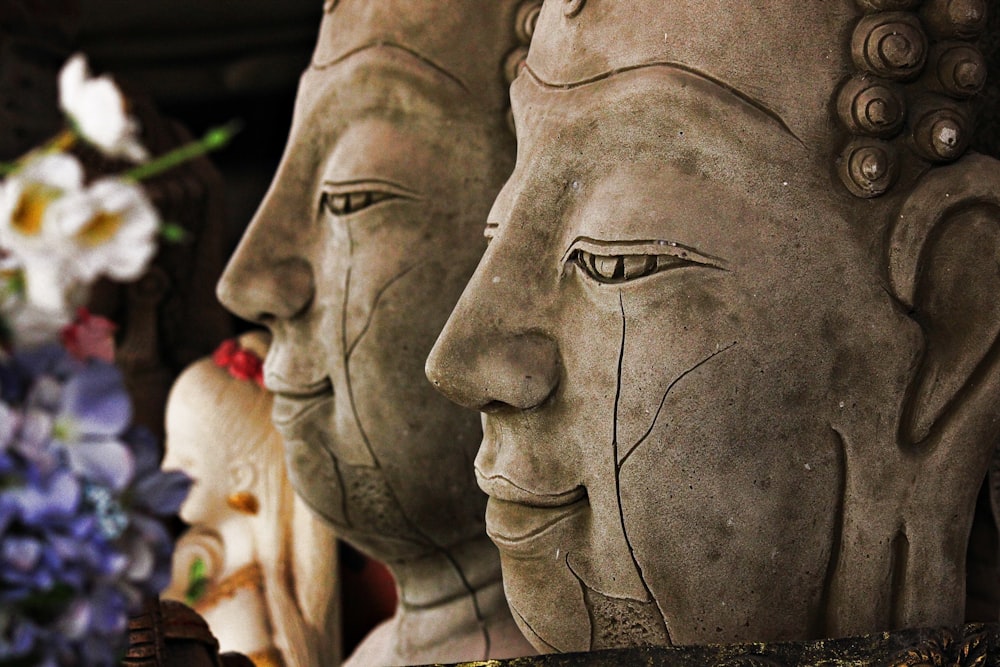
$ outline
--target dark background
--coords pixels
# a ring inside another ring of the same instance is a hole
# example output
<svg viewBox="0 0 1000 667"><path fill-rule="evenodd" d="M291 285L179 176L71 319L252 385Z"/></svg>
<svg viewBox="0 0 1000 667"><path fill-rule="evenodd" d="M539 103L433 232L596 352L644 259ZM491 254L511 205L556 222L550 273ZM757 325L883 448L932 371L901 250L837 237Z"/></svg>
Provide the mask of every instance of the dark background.
<svg viewBox="0 0 1000 667"><path fill-rule="evenodd" d="M243 128L228 147L210 156L208 163L183 167L149 183L147 189L164 216L189 228L193 237L183 246L162 249L156 261L166 277L169 291L146 316L153 319L142 336L136 335L134 286L106 285L97 288L92 309L112 317L119 325L119 365L131 366L132 394L148 426L162 435L162 409L170 383L184 365L209 352L219 340L248 326L225 313L214 300L214 284L266 191L285 147L299 75L309 62L322 14L322 0L0 0L0 160L12 160L57 133L63 122L57 106L57 73L69 54L86 53L94 74L110 73L128 95L142 124L144 144L156 155L229 120L239 120ZM393 612L395 598L391 578L385 569L342 544L341 558L345 656L373 625ZM84 150L79 153L92 176L121 169ZM123 349L135 346L132 360L122 360Z"/></svg>

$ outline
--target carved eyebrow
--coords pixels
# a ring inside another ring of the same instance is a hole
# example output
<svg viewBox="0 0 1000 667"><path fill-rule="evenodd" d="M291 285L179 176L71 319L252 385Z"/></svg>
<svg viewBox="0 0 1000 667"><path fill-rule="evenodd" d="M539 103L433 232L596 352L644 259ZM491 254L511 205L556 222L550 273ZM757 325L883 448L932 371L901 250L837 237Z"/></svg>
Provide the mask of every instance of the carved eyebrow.
<svg viewBox="0 0 1000 667"><path fill-rule="evenodd" d="M361 188L381 187L386 191L397 196L418 199L422 198L422 194L411 188L389 180L380 178L359 178L361 179L340 180L324 179L322 183L324 187L345 191L354 188L363 187Z"/></svg>
<svg viewBox="0 0 1000 667"><path fill-rule="evenodd" d="M585 236L577 236L569 245L562 259L562 263L567 260L577 244L582 242L598 248L606 248L612 251L623 247L632 247L639 246L671 248L689 252L700 257L719 263L719 268L724 268L728 265L728 261L721 257L710 254L691 246L672 241L657 239L628 239L612 241L603 240Z"/></svg>
<svg viewBox="0 0 1000 667"><path fill-rule="evenodd" d="M331 68L357 55L369 50L385 49L400 53L418 65L417 69L427 73L432 73L436 77L456 86L466 94L470 92L469 87L458 77L431 59L404 45L388 40L377 40L360 46L326 61L318 62L314 59L309 65L309 69L320 70Z"/></svg>
<svg viewBox="0 0 1000 667"><path fill-rule="evenodd" d="M724 81L698 69L682 63L671 61L653 61L613 69L579 81L568 83L551 83L546 81L526 64L524 69L535 83L544 88L556 90L569 90L586 86L622 74L650 68L667 68L687 73L715 85L733 95L747 105L762 113L778 125L781 130L793 138L804 147L806 143L797 135L779 114L761 101L749 94Z"/></svg>

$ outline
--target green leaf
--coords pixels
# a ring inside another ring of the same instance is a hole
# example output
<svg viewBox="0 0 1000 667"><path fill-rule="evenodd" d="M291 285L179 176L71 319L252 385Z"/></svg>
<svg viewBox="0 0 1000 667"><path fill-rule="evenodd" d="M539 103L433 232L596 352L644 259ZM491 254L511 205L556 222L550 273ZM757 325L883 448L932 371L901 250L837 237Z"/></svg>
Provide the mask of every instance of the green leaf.
<svg viewBox="0 0 1000 667"><path fill-rule="evenodd" d="M193 559L189 569L188 586L185 592L185 602L189 605L194 606L205 594L209 583L206 564L200 556Z"/></svg>
<svg viewBox="0 0 1000 667"><path fill-rule="evenodd" d="M189 240L191 235L184 227L176 223L162 223L159 229L160 236L168 243L181 243Z"/></svg>

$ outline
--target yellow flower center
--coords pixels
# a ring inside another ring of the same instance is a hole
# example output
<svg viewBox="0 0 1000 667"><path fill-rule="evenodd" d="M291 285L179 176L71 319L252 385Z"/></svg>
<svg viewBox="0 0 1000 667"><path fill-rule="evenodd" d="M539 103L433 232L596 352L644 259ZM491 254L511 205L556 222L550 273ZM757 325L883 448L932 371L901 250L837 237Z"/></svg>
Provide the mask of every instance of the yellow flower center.
<svg viewBox="0 0 1000 667"><path fill-rule="evenodd" d="M53 187L35 183L26 185L13 212L11 224L15 230L26 236L35 236L40 233L44 214L49 205L61 195L61 190Z"/></svg>
<svg viewBox="0 0 1000 667"><path fill-rule="evenodd" d="M121 214L101 211L88 221L78 233L77 237L82 244L91 247L100 245L112 238L122 226L123 219Z"/></svg>
<svg viewBox="0 0 1000 667"><path fill-rule="evenodd" d="M65 419L60 419L53 424L52 437L57 440L67 443L72 443L76 440L75 435L76 430L71 422Z"/></svg>

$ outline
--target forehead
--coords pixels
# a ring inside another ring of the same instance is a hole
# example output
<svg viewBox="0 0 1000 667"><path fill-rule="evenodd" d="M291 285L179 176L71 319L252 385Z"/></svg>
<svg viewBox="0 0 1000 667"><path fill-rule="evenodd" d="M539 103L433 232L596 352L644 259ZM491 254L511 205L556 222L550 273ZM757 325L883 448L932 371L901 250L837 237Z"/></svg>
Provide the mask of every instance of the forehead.
<svg viewBox="0 0 1000 667"><path fill-rule="evenodd" d="M770 0L766 1L738 0L587 0L578 15L567 16L564 2L548 2L543 6L527 62L546 82L558 84L591 80L609 72L620 72L644 63L680 63L694 71L708 73L731 87L746 92L778 112L807 143L825 144L830 138L830 97L852 69L847 39L863 5L919 5L915 2L857 2L853 0Z"/></svg>
<svg viewBox="0 0 1000 667"><path fill-rule="evenodd" d="M791 262L803 271L850 256L851 261L870 269L878 251L878 230L870 224L871 215L858 216L857 202L833 183L836 176L829 163L796 138L773 113L753 105L738 94L700 76L673 68L649 67L571 87L546 86L524 73L511 90L519 143L516 168L489 216L500 227L521 228L563 251L579 235L610 240L659 239L695 247L711 255L748 265L766 261L780 262L785 247L808 249L811 259Z"/></svg>
<svg viewBox="0 0 1000 667"><path fill-rule="evenodd" d="M341 59L324 66L312 66L303 73L296 101L295 121L324 124L355 115L374 114L440 119L466 112L472 107L470 97L463 84L446 72L415 54L398 47L374 46L359 50Z"/></svg>
<svg viewBox="0 0 1000 667"><path fill-rule="evenodd" d="M559 172L567 180L579 175L591 182L633 176L640 182L659 177L666 178L672 173L745 195L750 202L802 204L818 190L829 191L827 170L793 134L776 114L701 76L675 68L656 66L621 73L574 87L546 86L526 71L512 87L512 100L519 141L518 172Z"/></svg>
<svg viewBox="0 0 1000 667"><path fill-rule="evenodd" d="M479 108L461 83L433 64L401 48L385 46L362 49L326 66L308 68L301 78L286 157L299 177L324 172L323 176L332 180L376 176L387 178L421 190L433 185L433 178L449 171L442 169L465 144L478 142L495 118Z"/></svg>

